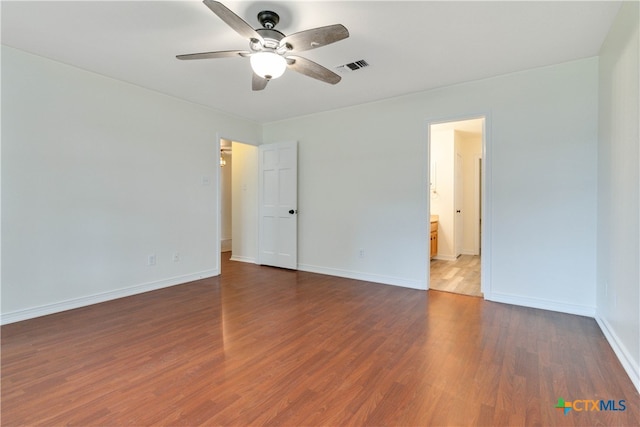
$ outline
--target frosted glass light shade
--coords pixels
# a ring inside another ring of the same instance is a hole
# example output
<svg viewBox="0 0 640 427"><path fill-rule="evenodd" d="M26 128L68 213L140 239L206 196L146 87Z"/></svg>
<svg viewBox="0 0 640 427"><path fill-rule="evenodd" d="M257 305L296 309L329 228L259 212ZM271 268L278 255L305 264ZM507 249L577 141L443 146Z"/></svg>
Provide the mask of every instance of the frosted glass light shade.
<svg viewBox="0 0 640 427"><path fill-rule="evenodd" d="M253 71L262 78L273 79L280 77L284 73L287 64L285 58L273 52L260 52L250 56L250 61Z"/></svg>

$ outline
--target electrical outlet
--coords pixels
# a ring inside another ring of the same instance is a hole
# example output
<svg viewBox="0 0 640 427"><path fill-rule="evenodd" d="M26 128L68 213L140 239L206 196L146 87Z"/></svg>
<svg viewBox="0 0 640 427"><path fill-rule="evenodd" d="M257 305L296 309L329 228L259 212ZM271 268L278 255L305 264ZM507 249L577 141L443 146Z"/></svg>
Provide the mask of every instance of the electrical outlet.
<svg viewBox="0 0 640 427"><path fill-rule="evenodd" d="M174 252L173 257L173 262L179 262L180 260L180 254L178 252Z"/></svg>
<svg viewBox="0 0 640 427"><path fill-rule="evenodd" d="M360 249L358 254L360 259L364 258L365 254L365 253L364 249Z"/></svg>
<svg viewBox="0 0 640 427"><path fill-rule="evenodd" d="M148 256L148 266L155 266L157 263L156 255L154 254L152 254Z"/></svg>

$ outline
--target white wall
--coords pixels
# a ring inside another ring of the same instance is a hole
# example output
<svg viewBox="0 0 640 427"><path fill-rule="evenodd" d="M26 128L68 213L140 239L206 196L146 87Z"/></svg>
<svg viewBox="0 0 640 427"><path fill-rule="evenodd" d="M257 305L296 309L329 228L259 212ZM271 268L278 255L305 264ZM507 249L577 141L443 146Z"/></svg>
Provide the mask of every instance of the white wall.
<svg viewBox="0 0 640 427"><path fill-rule="evenodd" d="M379 102L266 124L263 133L264 142L299 140L299 265L304 269L401 285L426 288L427 273L427 121L453 117L487 115L488 134L486 163L490 170L491 203L485 209L492 222L488 237L490 255L490 287L484 294L490 299L583 314L595 314L595 265L597 105L597 57L409 95ZM358 258L359 248L365 249L365 258Z"/></svg>
<svg viewBox="0 0 640 427"><path fill-rule="evenodd" d="M234 135L247 141L259 143L260 125L7 47L2 48L2 322L9 322L216 274L219 269L217 223L217 134ZM156 254L157 266L147 266L147 256ZM180 253L180 262L172 262L173 252Z"/></svg>
<svg viewBox="0 0 640 427"><path fill-rule="evenodd" d="M640 202L640 163L639 142L640 136L638 120L640 99L638 77L640 72L639 67L639 4L635 2L624 2L600 53L600 100L598 170L598 228L597 319L625 368L640 392Z"/></svg>
<svg viewBox="0 0 640 427"><path fill-rule="evenodd" d="M232 146L234 161L234 167L232 173L232 209L233 213L232 228L233 232L232 251L232 260L256 263L258 251L258 147L233 141Z"/></svg>

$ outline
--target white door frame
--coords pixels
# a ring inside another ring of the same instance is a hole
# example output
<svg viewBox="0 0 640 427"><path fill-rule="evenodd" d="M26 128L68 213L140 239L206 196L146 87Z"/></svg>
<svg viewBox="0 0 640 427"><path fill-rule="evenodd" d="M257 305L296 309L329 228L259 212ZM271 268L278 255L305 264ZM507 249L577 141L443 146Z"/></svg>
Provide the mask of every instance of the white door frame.
<svg viewBox="0 0 640 427"><path fill-rule="evenodd" d="M482 213L482 202L481 200L483 187L481 174L482 172L483 161L481 156L474 156L474 207L475 217L478 221L474 228L473 232L474 244L473 249L475 254L481 255L481 241Z"/></svg>
<svg viewBox="0 0 640 427"><path fill-rule="evenodd" d="M218 275L222 274L221 242L222 220L222 202L221 179L221 168L218 155L219 157L221 150L221 139L229 139L216 134L214 158L216 161L216 177L215 181L217 186L216 193L217 194L216 201L216 216L217 220L216 229L216 257L218 265Z"/></svg>
<svg viewBox="0 0 640 427"><path fill-rule="evenodd" d="M481 205L483 210L481 230L480 229L482 254L481 259L481 291L484 295L484 299L491 300L491 250L492 206L492 193L491 170L492 166L491 127L491 115L489 111L484 112L453 116L438 117L427 120L427 144L425 165L423 194L426 200L426 215L424 223L424 234L425 254L429 254L429 241L428 237L430 217L430 187L429 183L431 159L431 126L438 124L450 122L484 118L484 124L482 136L482 156L483 160L482 177ZM426 290L430 288L430 263L427 262ZM429 261L429 255L425 259Z"/></svg>

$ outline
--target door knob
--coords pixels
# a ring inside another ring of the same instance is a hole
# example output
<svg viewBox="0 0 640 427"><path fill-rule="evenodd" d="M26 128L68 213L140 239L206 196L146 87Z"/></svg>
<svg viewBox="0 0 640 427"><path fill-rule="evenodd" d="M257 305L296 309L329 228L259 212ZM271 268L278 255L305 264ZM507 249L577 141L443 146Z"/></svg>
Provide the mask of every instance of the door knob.
<svg viewBox="0 0 640 427"><path fill-rule="evenodd" d="M297 213L297 211L292 209L288 211L288 213L293 215L293 214Z"/></svg>
<svg viewBox="0 0 640 427"><path fill-rule="evenodd" d="M460 213L462 211L460 210L456 210L456 213Z"/></svg>

